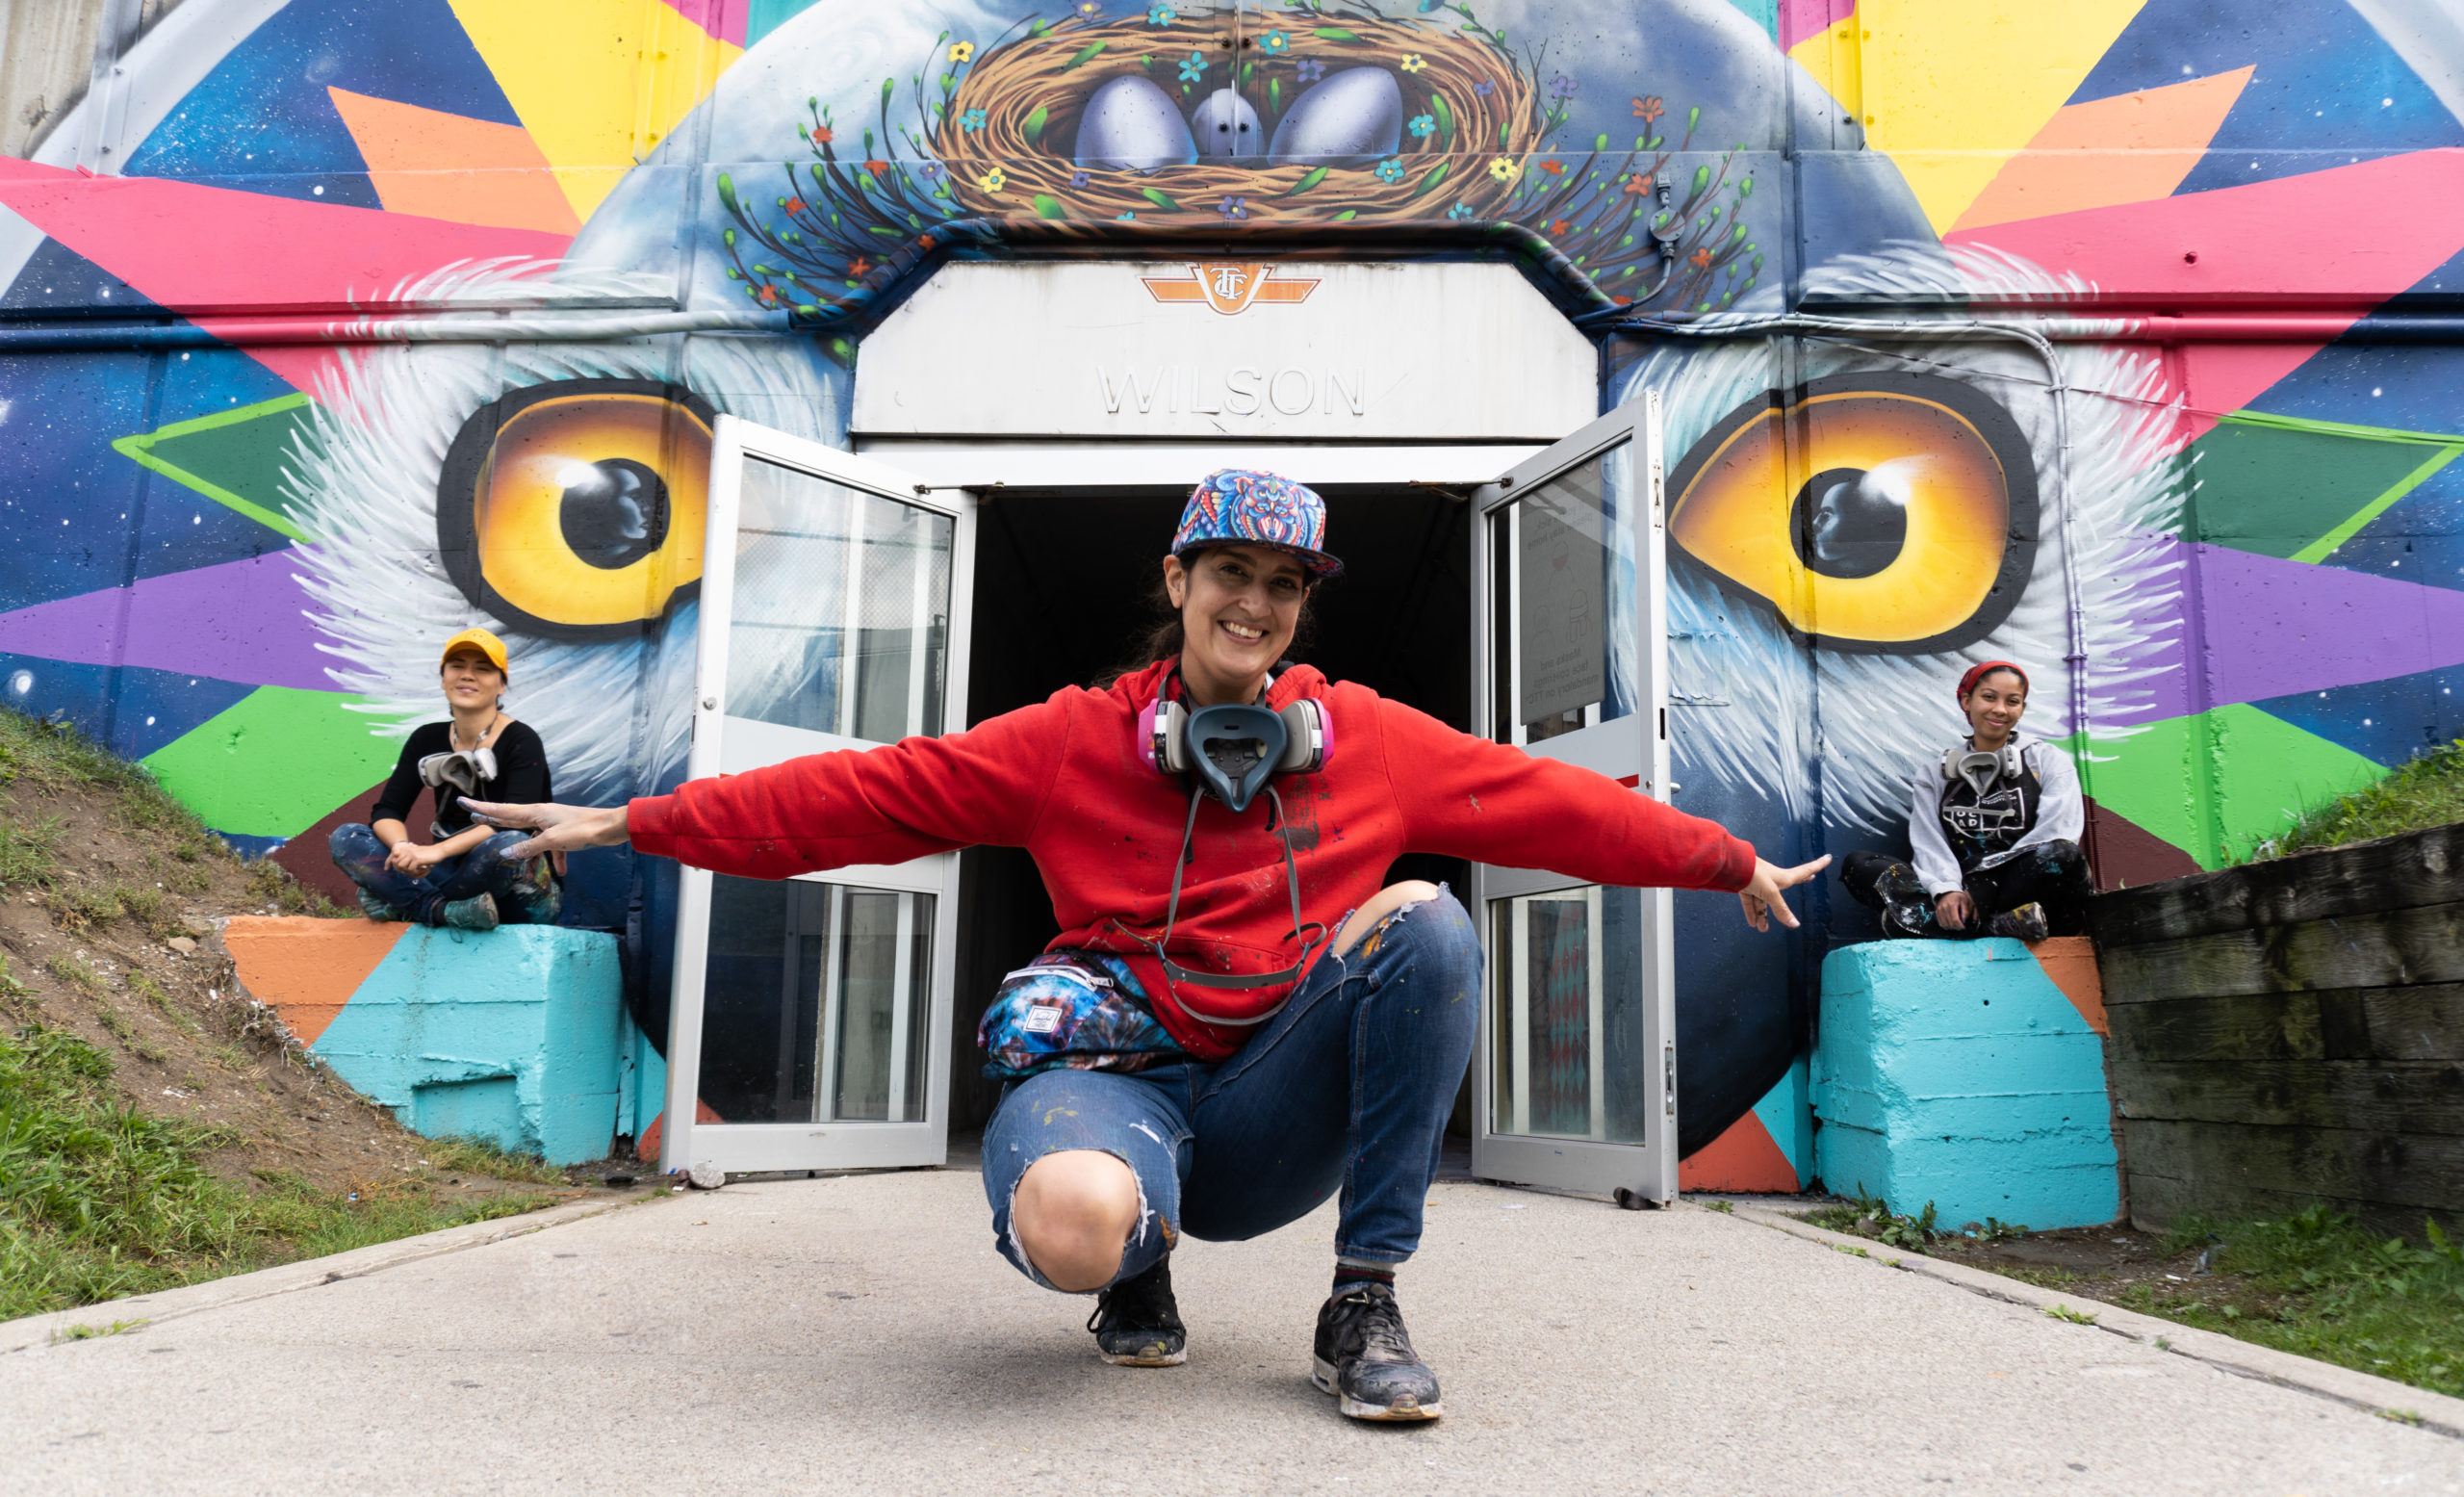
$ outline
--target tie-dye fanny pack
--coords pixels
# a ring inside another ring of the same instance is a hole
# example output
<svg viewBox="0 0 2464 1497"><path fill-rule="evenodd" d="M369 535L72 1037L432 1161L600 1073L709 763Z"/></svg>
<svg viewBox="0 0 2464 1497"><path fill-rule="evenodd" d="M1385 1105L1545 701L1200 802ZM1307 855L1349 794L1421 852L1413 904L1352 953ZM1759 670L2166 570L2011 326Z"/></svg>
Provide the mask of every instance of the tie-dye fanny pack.
<svg viewBox="0 0 2464 1497"><path fill-rule="evenodd" d="M1136 1071L1187 1055L1155 1018L1126 962L1106 952L1064 950L1046 952L1028 965L1006 975L978 1026L978 1044L988 1056L982 1072L990 1079L1016 1080L1054 1068Z"/></svg>

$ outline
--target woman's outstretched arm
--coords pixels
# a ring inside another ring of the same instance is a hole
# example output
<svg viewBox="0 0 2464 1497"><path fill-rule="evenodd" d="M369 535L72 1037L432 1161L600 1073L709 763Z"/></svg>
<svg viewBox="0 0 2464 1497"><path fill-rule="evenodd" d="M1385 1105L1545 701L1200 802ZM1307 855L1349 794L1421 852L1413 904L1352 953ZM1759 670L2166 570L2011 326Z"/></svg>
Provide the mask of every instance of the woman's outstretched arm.
<svg viewBox="0 0 2464 1497"><path fill-rule="evenodd" d="M465 799L464 804L475 817L500 827L535 830L538 834L510 849L509 856L519 860L544 853L563 853L595 846L621 844L629 839L629 807L605 808L576 807L552 803L509 804Z"/></svg>

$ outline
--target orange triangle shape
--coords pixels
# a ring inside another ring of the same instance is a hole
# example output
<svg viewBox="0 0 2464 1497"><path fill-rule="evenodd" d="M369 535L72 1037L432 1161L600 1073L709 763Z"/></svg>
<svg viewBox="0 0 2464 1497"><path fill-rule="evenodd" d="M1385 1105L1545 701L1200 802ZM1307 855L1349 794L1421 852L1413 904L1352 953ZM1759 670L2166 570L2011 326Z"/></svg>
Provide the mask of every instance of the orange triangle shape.
<svg viewBox="0 0 2464 1497"><path fill-rule="evenodd" d="M2089 936L2048 938L2028 947L2050 982L2069 999L2089 1027L2099 1036L2110 1036L2094 947Z"/></svg>
<svg viewBox="0 0 2464 1497"><path fill-rule="evenodd" d="M408 929L407 925L354 918L329 919L299 916L236 916L224 923L222 939L233 959L241 984L251 997L273 1008L303 1045L312 1045Z"/></svg>
<svg viewBox="0 0 2464 1497"><path fill-rule="evenodd" d="M2150 90L2070 105L2059 110L2020 152L2013 156L1954 224L1952 234L1998 223L2170 196L2196 165L2255 69L2246 68Z"/></svg>
<svg viewBox="0 0 2464 1497"><path fill-rule="evenodd" d="M580 224L540 148L525 129L427 109L328 87L328 92L369 168L371 185L388 211L487 226L536 230L572 236Z"/></svg>
<svg viewBox="0 0 2464 1497"><path fill-rule="evenodd" d="M1712 1142L1680 1162L1680 1190L1793 1193L1802 1189L1797 1174L1758 1116L1749 1110Z"/></svg>

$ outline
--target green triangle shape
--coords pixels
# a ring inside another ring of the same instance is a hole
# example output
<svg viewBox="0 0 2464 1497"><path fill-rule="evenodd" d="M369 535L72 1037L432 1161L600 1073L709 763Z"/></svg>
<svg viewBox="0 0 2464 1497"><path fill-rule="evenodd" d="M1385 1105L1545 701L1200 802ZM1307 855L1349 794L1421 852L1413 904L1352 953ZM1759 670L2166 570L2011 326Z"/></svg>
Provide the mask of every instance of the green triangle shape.
<svg viewBox="0 0 2464 1497"><path fill-rule="evenodd" d="M280 482L281 466L293 449L294 438L309 426L311 401L305 394L295 394L170 425L148 433L118 438L114 448L140 464L298 541L311 538L293 518Z"/></svg>
<svg viewBox="0 0 2464 1497"><path fill-rule="evenodd" d="M2256 844L2286 830L2303 813L2383 777L2386 767L2250 705L2231 704L2184 717L2162 720L2125 734L2090 739L2083 781L2096 803L2190 854L2203 869L2218 869L2248 856ZM2056 744L2078 759L2081 745L2074 735Z"/></svg>
<svg viewBox="0 0 2464 1497"><path fill-rule="evenodd" d="M2464 437L2391 430L2239 412L2225 417L2192 445L2197 487L2183 532L2188 539L2281 558L2319 561L2374 517L2464 450Z"/></svg>

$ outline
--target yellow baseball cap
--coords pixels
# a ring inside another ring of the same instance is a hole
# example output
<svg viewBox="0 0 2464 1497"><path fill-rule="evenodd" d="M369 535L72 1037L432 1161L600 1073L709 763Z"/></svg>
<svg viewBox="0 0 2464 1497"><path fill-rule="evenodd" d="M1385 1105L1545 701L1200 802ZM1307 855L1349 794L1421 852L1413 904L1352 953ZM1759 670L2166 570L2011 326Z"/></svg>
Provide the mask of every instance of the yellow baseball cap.
<svg viewBox="0 0 2464 1497"><path fill-rule="evenodd" d="M472 628L459 632L447 641L440 656L440 668L457 650L467 647L476 649L502 674L508 674L506 649L500 637L483 629Z"/></svg>

